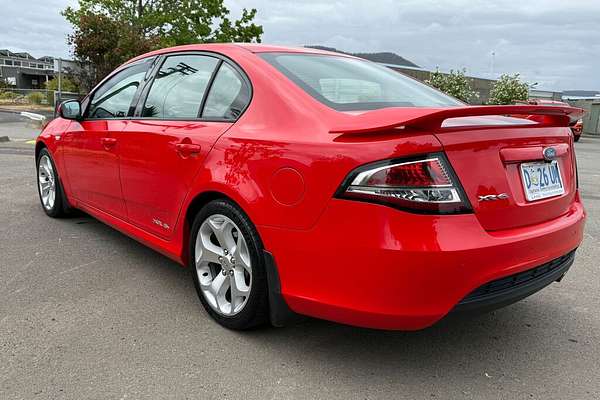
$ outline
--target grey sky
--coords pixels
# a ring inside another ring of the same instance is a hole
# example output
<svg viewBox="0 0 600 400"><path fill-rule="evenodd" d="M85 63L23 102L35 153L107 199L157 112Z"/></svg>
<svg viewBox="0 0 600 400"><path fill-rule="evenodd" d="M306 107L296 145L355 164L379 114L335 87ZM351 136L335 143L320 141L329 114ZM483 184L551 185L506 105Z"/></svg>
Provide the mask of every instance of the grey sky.
<svg viewBox="0 0 600 400"><path fill-rule="evenodd" d="M494 74L519 72L529 83L538 82L538 88L561 90L566 89L583 89L600 90L600 0L537 0L519 1L497 0L376 0L368 1L346 0L225 0L235 17L243 6L258 8L257 22L264 26L263 42L292 45L319 44L354 52L393 51L426 68L439 67L443 70L466 68L469 74L484 77L491 77L491 52L495 53ZM71 29L58 12L74 0L0 0L1 19L0 30L0 47L18 51L28 51L35 56L49 55L68 56L69 52L64 38Z"/></svg>

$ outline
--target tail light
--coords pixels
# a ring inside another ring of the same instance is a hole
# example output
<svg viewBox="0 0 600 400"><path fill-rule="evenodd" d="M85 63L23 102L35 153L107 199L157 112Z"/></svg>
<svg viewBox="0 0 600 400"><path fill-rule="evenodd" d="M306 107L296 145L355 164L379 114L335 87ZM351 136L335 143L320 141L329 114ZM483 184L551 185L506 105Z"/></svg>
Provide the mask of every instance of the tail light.
<svg viewBox="0 0 600 400"><path fill-rule="evenodd" d="M350 199L378 203L413 212L436 214L468 213L473 211L470 204L455 174L444 155L440 153L435 153L412 159L393 159L361 166L350 173L336 194L338 198Z"/></svg>

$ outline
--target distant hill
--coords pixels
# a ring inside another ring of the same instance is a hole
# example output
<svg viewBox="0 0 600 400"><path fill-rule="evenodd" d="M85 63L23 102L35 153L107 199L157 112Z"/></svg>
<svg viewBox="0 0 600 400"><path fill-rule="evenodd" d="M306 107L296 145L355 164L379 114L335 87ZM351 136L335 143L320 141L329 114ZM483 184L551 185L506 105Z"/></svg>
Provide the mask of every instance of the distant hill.
<svg viewBox="0 0 600 400"><path fill-rule="evenodd" d="M314 45L307 45L306 48L312 48L322 50L330 51L339 53L352 55L357 57L380 63L398 65L411 67L420 68L418 65L406 59L395 53L389 52L367 53L352 53L346 52L333 48L324 46Z"/></svg>
<svg viewBox="0 0 600 400"><path fill-rule="evenodd" d="M565 96L572 96L587 97L591 97L595 96L600 95L600 91L580 90L566 90L561 93Z"/></svg>

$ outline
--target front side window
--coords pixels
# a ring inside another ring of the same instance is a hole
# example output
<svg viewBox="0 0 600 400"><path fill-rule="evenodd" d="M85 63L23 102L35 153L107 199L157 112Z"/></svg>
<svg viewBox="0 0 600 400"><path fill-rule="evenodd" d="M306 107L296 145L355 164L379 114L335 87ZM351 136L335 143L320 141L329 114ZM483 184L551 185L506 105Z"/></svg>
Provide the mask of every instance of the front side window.
<svg viewBox="0 0 600 400"><path fill-rule="evenodd" d="M278 53L263 53L262 57L313 97L324 104L339 111L371 110L389 107L449 107L465 105L459 101L417 81L392 70L372 62L343 56L308 54Z"/></svg>
<svg viewBox="0 0 600 400"><path fill-rule="evenodd" d="M202 115L203 118L212 118L219 119L234 120L238 118L246 107L250 99L250 91L248 86L236 70L226 63L222 63L213 82L209 93L207 97Z"/></svg>
<svg viewBox="0 0 600 400"><path fill-rule="evenodd" d="M176 55L167 58L156 75L142 111L142 117L149 117L165 119L194 119L199 117L201 104L206 89L219 60L213 57L198 55Z"/></svg>
<svg viewBox="0 0 600 400"><path fill-rule="evenodd" d="M147 70L150 66L152 60L148 59L129 66L114 75L105 82L99 89L95 91L92 97L87 115L90 118L108 119L115 118L123 118L130 115L130 109L134 97L140 85L143 80Z"/></svg>

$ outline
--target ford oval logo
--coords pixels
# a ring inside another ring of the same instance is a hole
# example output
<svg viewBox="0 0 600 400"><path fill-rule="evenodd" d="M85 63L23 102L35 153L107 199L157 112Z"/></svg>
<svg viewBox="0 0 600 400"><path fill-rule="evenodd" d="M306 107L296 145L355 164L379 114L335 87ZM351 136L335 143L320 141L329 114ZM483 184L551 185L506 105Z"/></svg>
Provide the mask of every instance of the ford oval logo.
<svg viewBox="0 0 600 400"><path fill-rule="evenodd" d="M552 147L548 147L543 149L543 155L545 160L550 161L554 160L556 157L556 149Z"/></svg>

